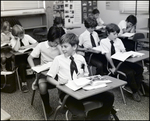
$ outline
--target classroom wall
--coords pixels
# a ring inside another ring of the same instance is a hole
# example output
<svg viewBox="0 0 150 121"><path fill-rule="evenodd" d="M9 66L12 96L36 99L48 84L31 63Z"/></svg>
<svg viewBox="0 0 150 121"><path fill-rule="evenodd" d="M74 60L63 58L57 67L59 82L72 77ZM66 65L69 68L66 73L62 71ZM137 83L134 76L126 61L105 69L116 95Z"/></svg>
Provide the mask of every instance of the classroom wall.
<svg viewBox="0 0 150 121"><path fill-rule="evenodd" d="M107 10L106 7L106 1L97 1L97 7L100 11L100 16L102 19L106 24L110 23L114 23L118 24L121 20L125 20L126 18L129 14L122 14L119 12L119 8L111 8L114 10ZM149 15L137 15L137 22L138 20L137 25L137 29L140 28L147 27L148 25L148 21ZM81 28L74 29L69 32L74 32L78 34L79 36L81 32L82 33L85 29L84 25L82 24ZM114 3L119 5L119 1L115 1L117 3ZM116 4L115 7L117 6Z"/></svg>
<svg viewBox="0 0 150 121"><path fill-rule="evenodd" d="M126 18L129 14L122 14L119 12L119 8L113 8L110 10L106 9L106 1L98 1L97 6L100 11L100 16L102 19L106 24L109 23L114 23L118 24L121 20L125 20ZM149 15L137 15L137 22L138 20L137 24L137 28L147 27L148 23L148 21ZM119 1L115 1L116 3L114 4L119 4ZM116 7L115 5L114 7Z"/></svg>

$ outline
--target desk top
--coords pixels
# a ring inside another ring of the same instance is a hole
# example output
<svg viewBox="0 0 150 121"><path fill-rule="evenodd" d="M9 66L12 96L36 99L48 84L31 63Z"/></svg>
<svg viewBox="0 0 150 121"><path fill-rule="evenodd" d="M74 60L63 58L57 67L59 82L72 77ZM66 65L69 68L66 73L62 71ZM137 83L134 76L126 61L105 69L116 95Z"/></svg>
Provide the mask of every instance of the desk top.
<svg viewBox="0 0 150 121"><path fill-rule="evenodd" d="M68 88L67 86L63 85L58 85L57 88L69 95L79 100L92 96L106 91L116 88L123 85L127 84L127 82L120 80L119 79L108 76L102 76L106 78L108 78L106 79L113 81L110 83L108 83L106 87L95 89L87 91L86 91L82 89L78 90L79 91L74 91Z"/></svg>
<svg viewBox="0 0 150 121"><path fill-rule="evenodd" d="M126 61L128 62L135 63L142 60L149 58L149 51L145 50L141 50L136 52L144 53L144 55L139 57L132 57L127 59Z"/></svg>
<svg viewBox="0 0 150 121"><path fill-rule="evenodd" d="M1 108L1 120L9 120L11 117L8 113Z"/></svg>

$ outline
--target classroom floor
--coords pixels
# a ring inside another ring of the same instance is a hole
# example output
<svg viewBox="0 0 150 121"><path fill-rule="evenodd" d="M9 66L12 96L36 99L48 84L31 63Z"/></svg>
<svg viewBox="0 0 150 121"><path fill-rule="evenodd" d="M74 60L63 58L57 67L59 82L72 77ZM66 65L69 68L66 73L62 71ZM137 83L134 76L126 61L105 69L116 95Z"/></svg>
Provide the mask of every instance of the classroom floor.
<svg viewBox="0 0 150 121"><path fill-rule="evenodd" d="M38 91L36 92L33 107L31 104L31 100L32 92L31 85L34 79L34 77L32 76L28 76L29 92L27 93L23 93L19 90L13 93L9 93L11 94L1 92L1 108L11 115L11 120L43 120L44 118L43 111L39 95ZM117 114L120 120L149 120L149 97L143 96L141 96L141 102L136 102L132 99L131 94L128 93L124 91L125 98L127 103L127 105L124 104L122 98L119 87L115 89L111 90L111 92L113 92L115 96L115 100L114 105L116 109L120 109L119 110ZM53 90L49 90L50 98L50 103L55 110L58 105L58 100L57 89L51 89ZM56 120L65 120L65 115L59 112L56 118ZM53 114L49 119L49 120L53 120L54 116Z"/></svg>

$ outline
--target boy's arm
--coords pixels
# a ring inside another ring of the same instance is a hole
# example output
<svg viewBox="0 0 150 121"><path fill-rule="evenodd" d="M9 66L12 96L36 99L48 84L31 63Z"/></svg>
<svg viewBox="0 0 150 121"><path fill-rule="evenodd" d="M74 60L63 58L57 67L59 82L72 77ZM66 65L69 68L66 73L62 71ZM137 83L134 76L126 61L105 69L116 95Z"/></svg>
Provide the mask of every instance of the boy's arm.
<svg viewBox="0 0 150 121"><path fill-rule="evenodd" d="M113 68L110 69L113 74L115 73L116 68L114 64L112 58L111 60L111 56L110 53L106 53L105 55L107 60L111 66Z"/></svg>
<svg viewBox="0 0 150 121"><path fill-rule="evenodd" d="M27 59L28 63L29 63L30 67L34 67L35 65L33 59L34 59L30 54Z"/></svg>

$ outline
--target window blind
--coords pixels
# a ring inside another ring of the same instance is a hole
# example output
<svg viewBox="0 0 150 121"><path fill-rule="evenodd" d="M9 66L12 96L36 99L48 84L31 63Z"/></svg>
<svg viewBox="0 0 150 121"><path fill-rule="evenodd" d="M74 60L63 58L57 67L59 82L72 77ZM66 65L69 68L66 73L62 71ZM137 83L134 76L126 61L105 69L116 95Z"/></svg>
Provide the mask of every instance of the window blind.
<svg viewBox="0 0 150 121"><path fill-rule="evenodd" d="M137 14L148 14L149 12L149 1L137 1L137 10L136 8L136 1L119 1L120 12L123 13L133 13L133 14L137 11Z"/></svg>
<svg viewBox="0 0 150 121"><path fill-rule="evenodd" d="M36 13L34 14L43 13L44 11L44 1L1 1L1 15L4 16L14 15L27 14L32 14Z"/></svg>

